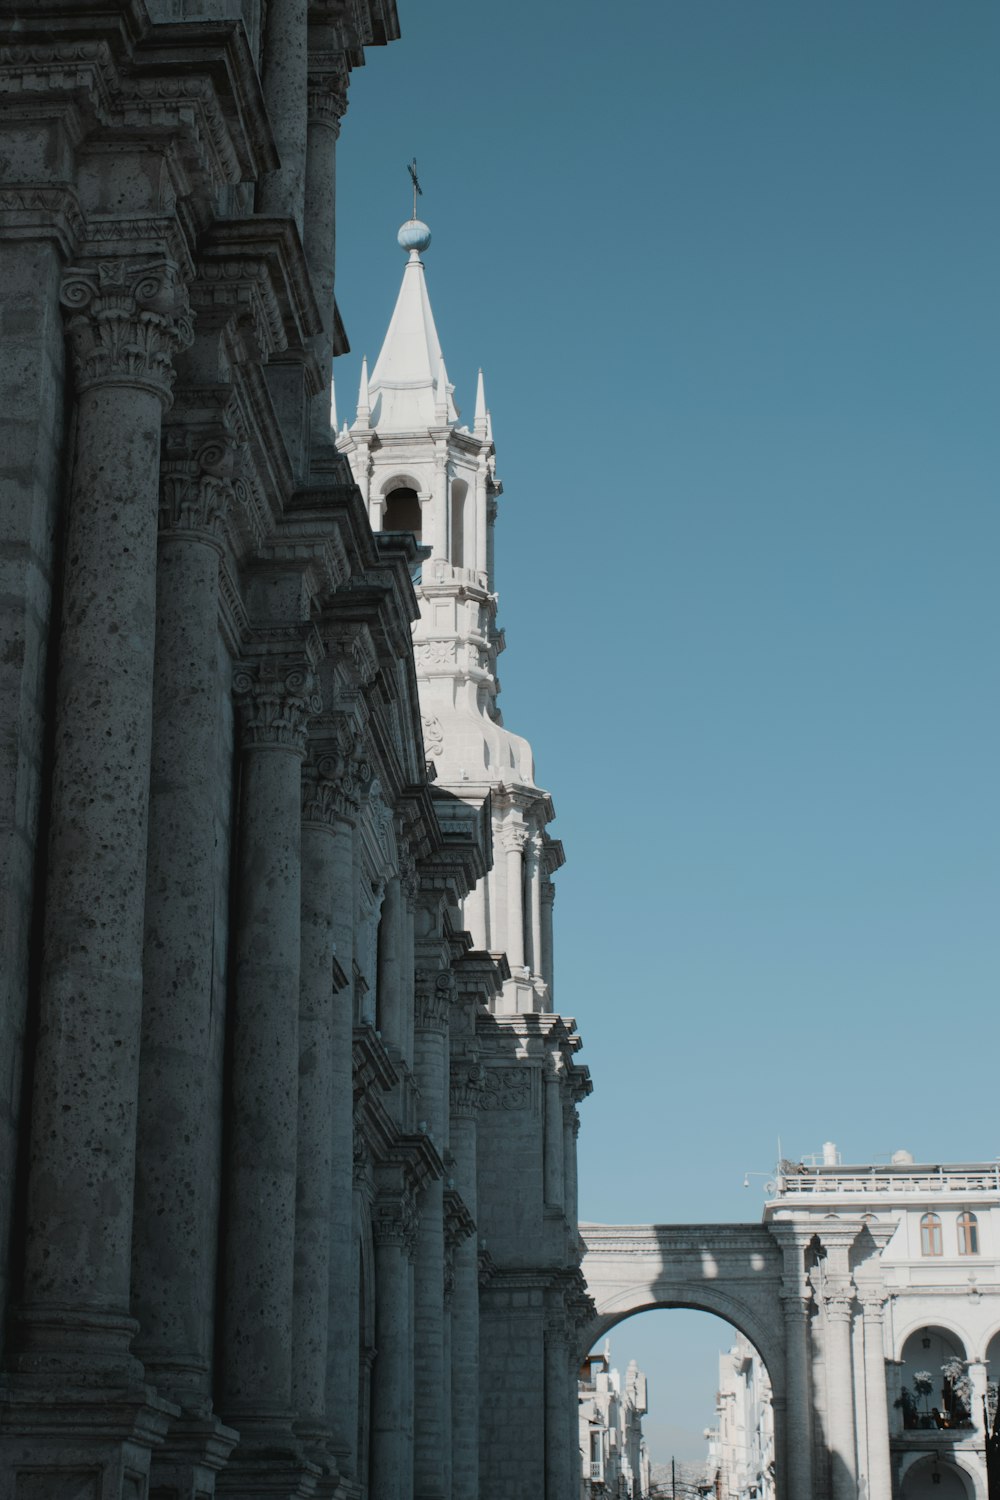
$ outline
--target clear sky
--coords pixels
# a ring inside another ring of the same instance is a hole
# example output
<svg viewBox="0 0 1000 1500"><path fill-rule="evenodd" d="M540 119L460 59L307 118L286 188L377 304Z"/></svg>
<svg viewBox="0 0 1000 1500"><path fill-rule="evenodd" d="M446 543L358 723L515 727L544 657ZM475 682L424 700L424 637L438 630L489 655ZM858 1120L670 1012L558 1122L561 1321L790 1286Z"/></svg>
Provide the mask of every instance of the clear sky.
<svg viewBox="0 0 1000 1500"><path fill-rule="evenodd" d="M360 354L376 355L403 272L394 232L410 211L405 161L417 155L433 243L424 259L455 398L471 418L476 367L484 366L504 488L497 537L505 722L533 741L539 782L552 791L569 863L557 878L557 1007L577 1017L595 1084L580 1137L581 1217L611 1222L757 1220L763 1180L778 1152L797 1158L834 1139L847 1161L880 1161L902 1146L924 1161L993 1159L999 1152L997 1059L1000 964L1000 194L1000 9L995 0L618 0L398 1L404 36L354 74L339 163L338 297L354 352L338 363L340 415L352 419ZM612 1348L623 1369L633 1355L651 1372L653 1457L698 1456L712 1412L720 1324L662 1311L619 1327Z"/></svg>

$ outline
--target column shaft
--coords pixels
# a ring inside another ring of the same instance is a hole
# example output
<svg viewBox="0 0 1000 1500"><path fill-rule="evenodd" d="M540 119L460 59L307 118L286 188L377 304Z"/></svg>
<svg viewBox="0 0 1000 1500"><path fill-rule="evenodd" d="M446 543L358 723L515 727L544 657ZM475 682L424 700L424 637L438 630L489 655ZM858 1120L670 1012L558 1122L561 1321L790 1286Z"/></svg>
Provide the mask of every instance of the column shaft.
<svg viewBox="0 0 1000 1500"><path fill-rule="evenodd" d="M881 1298L866 1298L862 1300L863 1315L865 1386L868 1441L868 1500L892 1500L892 1485L889 1440L889 1416L884 1348L882 1303Z"/></svg>
<svg viewBox="0 0 1000 1500"><path fill-rule="evenodd" d="M445 1393L444 1308L444 1276L445 1262L443 1184L439 1178L427 1184L421 1197L414 1266L414 1329L416 1350L414 1368L414 1494L420 1500L437 1500L444 1495ZM421 971L417 977L417 1017L414 1068L423 1113L438 1150L443 1154L447 1143L448 1113L447 1032L452 979L448 972Z"/></svg>
<svg viewBox="0 0 1000 1500"><path fill-rule="evenodd" d="M554 1059L550 1059L551 1066L545 1071L544 1082L545 1135L544 1140L544 1196L546 1207L564 1209L566 1204L564 1173L564 1129L561 1078Z"/></svg>
<svg viewBox="0 0 1000 1500"><path fill-rule="evenodd" d="M451 1305L452 1437L452 1475L451 1500L479 1500L479 1450L478 1439L479 1403L478 1250L476 1235L469 1236L454 1248L454 1286ZM475 1096L482 1091L469 1064L453 1064L451 1140L456 1188L474 1219L476 1214L476 1137Z"/></svg>
<svg viewBox="0 0 1000 1500"><path fill-rule="evenodd" d="M529 968L532 974L541 978L543 973L543 950L541 888L542 871L540 846L533 839L529 845L529 894L531 947Z"/></svg>
<svg viewBox="0 0 1000 1500"><path fill-rule="evenodd" d="M405 1226L396 1224L400 1206L395 1202L387 1206L382 1222L377 1226L375 1242L376 1306L375 1315L375 1358L372 1371L373 1400L372 1408L370 1500L411 1500L409 1451L412 1443L408 1391L412 1384L409 1293L410 1271Z"/></svg>
<svg viewBox="0 0 1000 1500"><path fill-rule="evenodd" d="M331 1016L331 1120L329 1320L327 1405L334 1446L341 1468L351 1467L356 1441L356 1395L358 1379L358 1312L355 1292L357 1252L353 1219L353 1009L352 984L354 929L354 822L345 812L335 825L332 859L332 923L338 964L348 978L348 985L334 995Z"/></svg>
<svg viewBox="0 0 1000 1500"><path fill-rule="evenodd" d="M554 984L553 907L555 895L555 886L549 881L544 881L541 888L541 919L542 923L541 944L542 958L541 975L547 986L547 1004L550 1011L555 1011Z"/></svg>
<svg viewBox="0 0 1000 1500"><path fill-rule="evenodd" d="M333 1147L333 1014L335 999L332 990L334 829L324 817L319 797L310 797L311 781L306 782L302 836L301 951L299 1029L299 1069L292 1390L298 1430L322 1451L328 1442L327 1407L332 1159Z"/></svg>
<svg viewBox="0 0 1000 1500"><path fill-rule="evenodd" d="M404 1049L406 1020L403 1008L403 965L404 961L402 923L403 906L399 877L392 877L387 881L378 933L377 985L376 1025L386 1045L400 1051Z"/></svg>
<svg viewBox="0 0 1000 1500"><path fill-rule="evenodd" d="M222 1079L225 1005L216 974L216 931L227 885L217 849L222 687L218 651L218 551L206 535L163 532L159 548L149 847L146 885L143 1008L139 1087L132 1304L141 1327L135 1347L157 1388L185 1406L210 1403L221 1163Z"/></svg>
<svg viewBox="0 0 1000 1500"><path fill-rule="evenodd" d="M833 1500L857 1500L853 1386L851 1356L851 1312L849 1296L836 1294L826 1296L826 1326L825 1347L827 1378L827 1404L828 1442L831 1456Z"/></svg>
<svg viewBox="0 0 1000 1500"><path fill-rule="evenodd" d="M525 960L524 949L523 870L523 843L519 840L508 843L505 848L507 887L507 906L506 951L510 968L523 968Z"/></svg>
<svg viewBox="0 0 1000 1500"><path fill-rule="evenodd" d="M567 1417L575 1391L571 1393L566 1332L562 1327L549 1324L545 1332L545 1500L575 1500L578 1487L574 1483L571 1462L573 1455L566 1441Z"/></svg>
<svg viewBox="0 0 1000 1500"><path fill-rule="evenodd" d="M288 1430L291 1417L291 1359L293 1323L301 926L301 746L273 743L281 714L293 712L281 682L272 679L267 685L245 684L248 694L261 693L247 708L247 737L242 769L232 1042L231 1137L226 1258L224 1411L247 1440L254 1428Z"/></svg>
<svg viewBox="0 0 1000 1500"><path fill-rule="evenodd" d="M123 383L90 387L78 397L76 453L70 498L56 708L55 757L51 790L51 827L29 1168L25 1294L25 1346L72 1351L79 1328L89 1328L84 1364L93 1367L102 1344L113 1364L123 1363L132 1326L128 1321L142 979L142 941L151 738L158 470L162 398L154 389ZM60 1310L49 1317L32 1315L46 1307Z"/></svg>
<svg viewBox="0 0 1000 1500"><path fill-rule="evenodd" d="M261 180L258 190L258 211L272 216L295 219L300 235L304 234L304 214L307 124L308 55L307 20L308 0L268 0L262 56L262 85L268 115L280 159L280 166Z"/></svg>
<svg viewBox="0 0 1000 1500"><path fill-rule="evenodd" d="M786 1451L785 1462L789 1497L812 1497L812 1389L809 1338L809 1302L797 1293L783 1295L787 1394L784 1426Z"/></svg>

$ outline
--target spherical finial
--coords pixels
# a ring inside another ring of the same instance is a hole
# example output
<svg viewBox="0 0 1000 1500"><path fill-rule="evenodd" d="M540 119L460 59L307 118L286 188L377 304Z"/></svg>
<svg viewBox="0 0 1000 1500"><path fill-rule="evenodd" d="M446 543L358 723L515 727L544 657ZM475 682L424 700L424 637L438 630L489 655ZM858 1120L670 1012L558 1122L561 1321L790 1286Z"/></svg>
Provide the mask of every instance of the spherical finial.
<svg viewBox="0 0 1000 1500"><path fill-rule="evenodd" d="M398 232L397 239L400 246L403 250L421 252L427 249L431 241L431 233L427 225L414 217L402 225Z"/></svg>

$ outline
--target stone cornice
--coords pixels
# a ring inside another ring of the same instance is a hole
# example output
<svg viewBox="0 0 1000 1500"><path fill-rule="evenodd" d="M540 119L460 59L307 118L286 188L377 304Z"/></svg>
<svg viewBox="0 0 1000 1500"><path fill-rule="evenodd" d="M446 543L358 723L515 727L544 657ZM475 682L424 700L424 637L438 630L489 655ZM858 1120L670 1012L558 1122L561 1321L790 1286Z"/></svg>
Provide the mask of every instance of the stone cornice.
<svg viewBox="0 0 1000 1500"><path fill-rule="evenodd" d="M64 258L69 259L74 255L85 234L85 222L75 186L69 182L57 183L12 183L0 187L0 241L28 240L35 241L52 239Z"/></svg>
<svg viewBox="0 0 1000 1500"><path fill-rule="evenodd" d="M450 1249L472 1236L476 1230L476 1223L460 1194L454 1188L445 1188L443 1197L444 1213L444 1228L446 1244Z"/></svg>

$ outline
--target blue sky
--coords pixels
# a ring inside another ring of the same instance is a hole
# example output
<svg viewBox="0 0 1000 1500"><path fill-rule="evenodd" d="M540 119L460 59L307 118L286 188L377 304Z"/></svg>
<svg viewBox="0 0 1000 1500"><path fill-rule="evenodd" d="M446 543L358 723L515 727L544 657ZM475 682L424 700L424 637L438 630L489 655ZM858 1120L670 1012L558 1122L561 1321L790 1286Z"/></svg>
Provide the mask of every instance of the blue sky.
<svg viewBox="0 0 1000 1500"><path fill-rule="evenodd" d="M993 1159L1000 1151L995 1105L1000 965L1000 438L1000 199L1000 8L991 0L836 0L684 0L471 5L454 0L398 0L404 37L354 74L338 164L338 297L354 351L337 365L339 410L350 419L361 353L376 355L403 271L394 231L410 211L405 162L417 155L433 243L426 257L429 289L457 401L471 416L476 367L484 366L504 488L497 539L505 721L533 741L539 781L552 791L567 855L556 906L558 1008L577 1016L595 1083L580 1138L581 1216L611 1222L758 1219L762 1179L777 1151L796 1157L835 1139L848 1161L877 1161L903 1145L923 1160ZM612 1349L623 1368L634 1354L652 1374L654 1456L697 1455L712 1412L719 1325L687 1313L655 1313L619 1328Z"/></svg>

